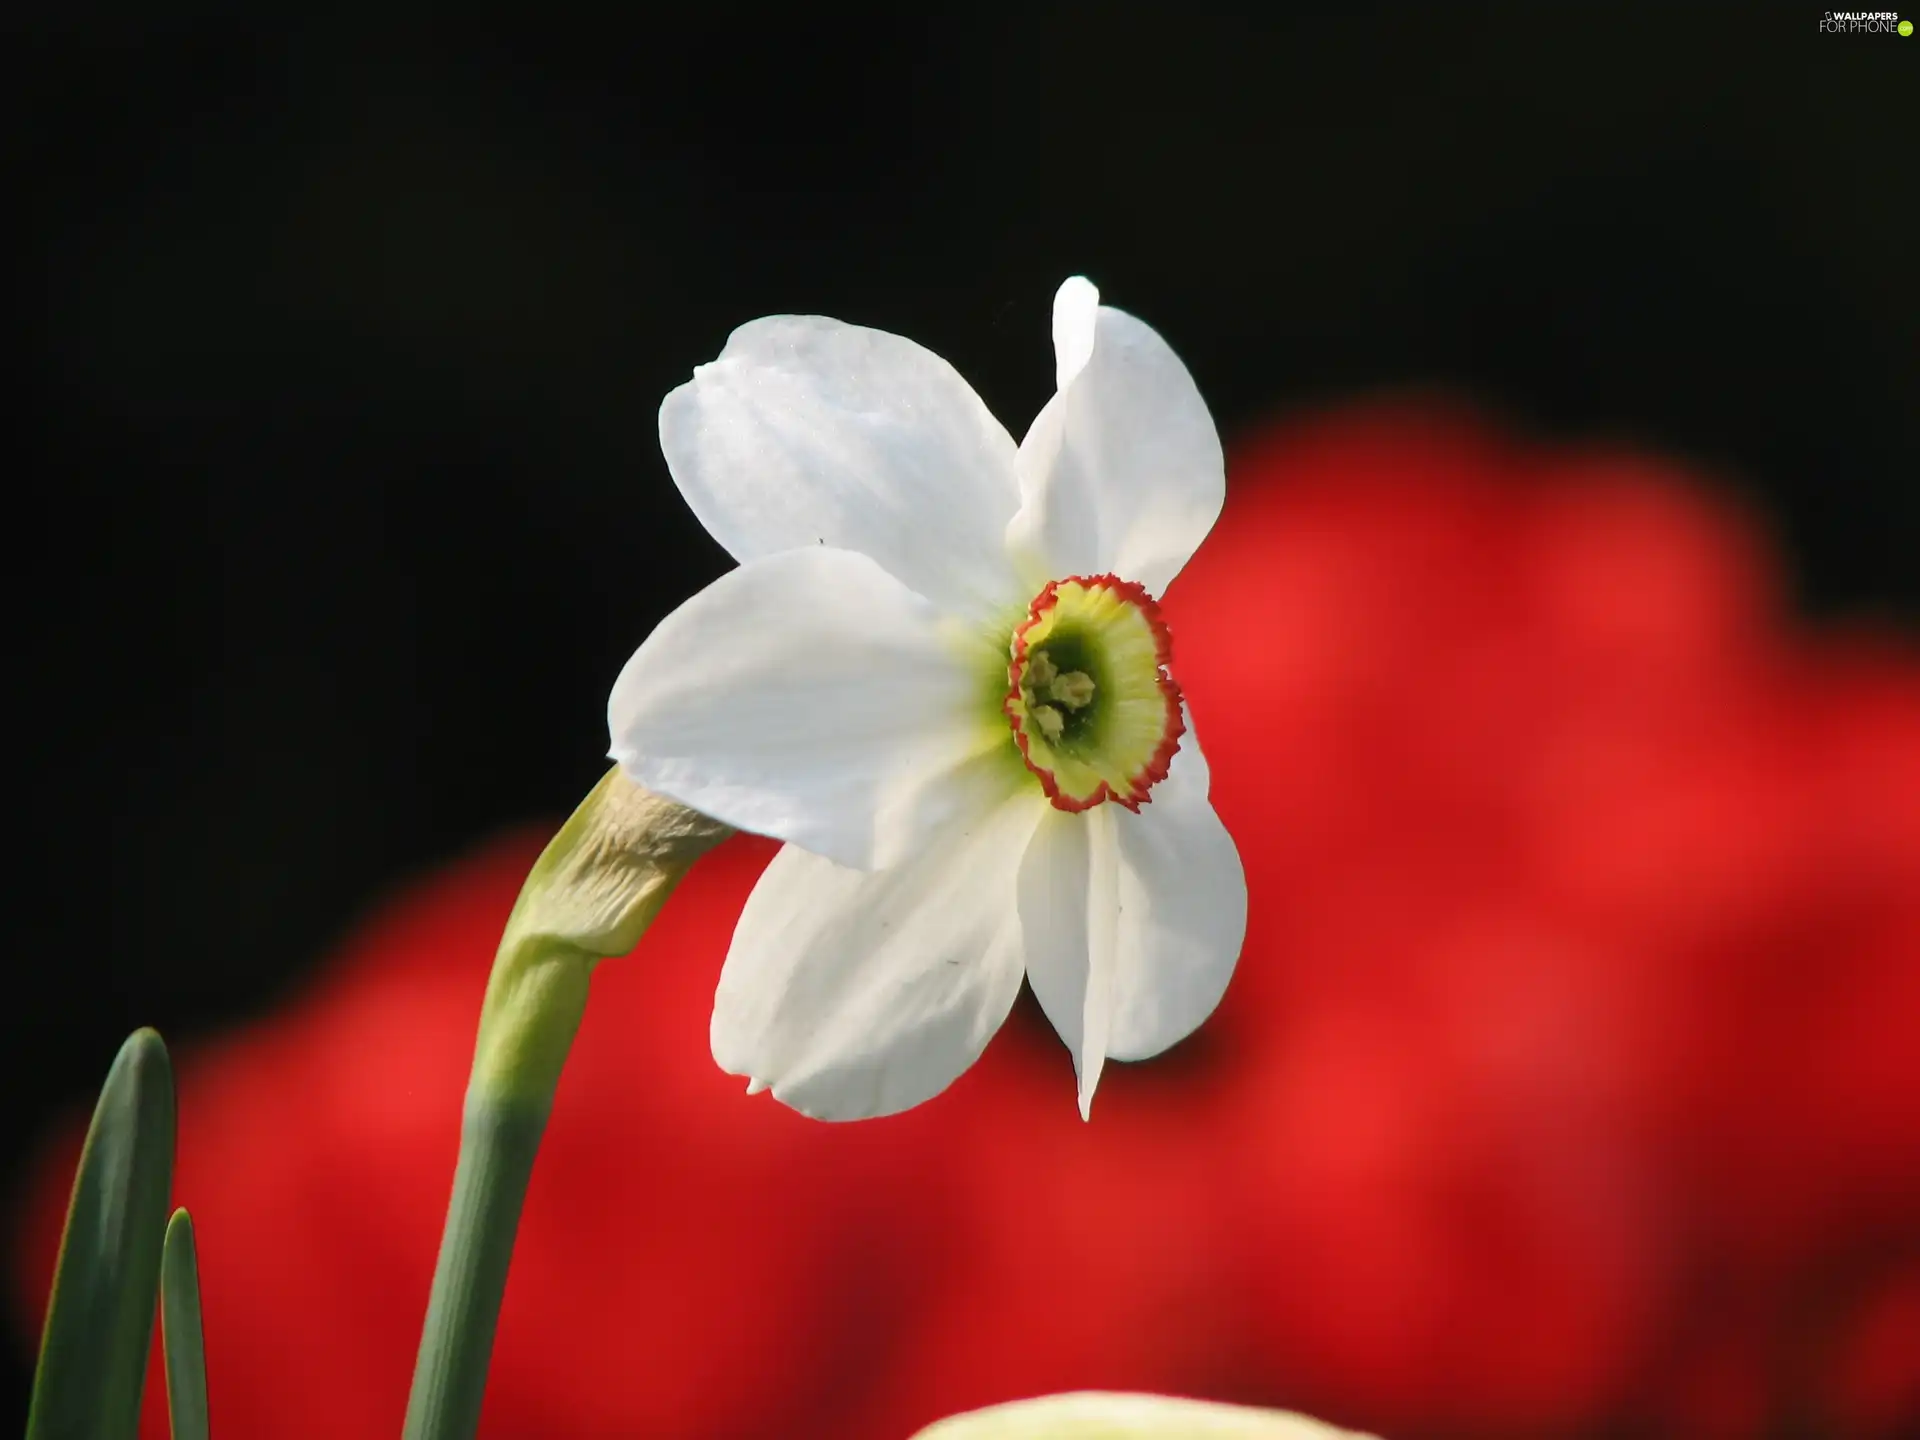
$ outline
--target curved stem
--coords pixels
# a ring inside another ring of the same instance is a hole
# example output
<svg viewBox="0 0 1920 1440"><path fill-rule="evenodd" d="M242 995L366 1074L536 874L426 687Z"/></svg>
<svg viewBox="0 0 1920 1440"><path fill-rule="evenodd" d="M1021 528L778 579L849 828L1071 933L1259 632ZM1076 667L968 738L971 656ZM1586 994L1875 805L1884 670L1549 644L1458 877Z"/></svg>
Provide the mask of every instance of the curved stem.
<svg viewBox="0 0 1920 1440"><path fill-rule="evenodd" d="M732 832L717 821L631 785L615 767L595 786L535 863L506 926L487 984L463 1115L460 1152L405 1422L404 1440L469 1440L476 1434L517 1225L562 1068L586 1008L591 971L599 959L628 953L696 858Z"/></svg>

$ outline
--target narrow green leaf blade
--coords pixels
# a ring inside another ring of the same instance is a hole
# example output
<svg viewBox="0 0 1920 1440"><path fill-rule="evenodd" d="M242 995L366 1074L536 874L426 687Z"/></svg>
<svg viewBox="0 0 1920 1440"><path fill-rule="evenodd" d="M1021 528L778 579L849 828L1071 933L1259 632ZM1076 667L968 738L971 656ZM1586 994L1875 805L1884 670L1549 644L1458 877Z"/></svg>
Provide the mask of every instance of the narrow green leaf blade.
<svg viewBox="0 0 1920 1440"><path fill-rule="evenodd" d="M209 1430L203 1332L194 1227L187 1209L176 1209L166 1228L161 1277L162 1329L171 1436L176 1440L207 1440Z"/></svg>
<svg viewBox="0 0 1920 1440"><path fill-rule="evenodd" d="M142 1028L125 1041L103 1085L80 1160L44 1328L27 1429L28 1440L132 1440L136 1435L159 1286L175 1141L175 1105L170 1061L156 1032Z"/></svg>

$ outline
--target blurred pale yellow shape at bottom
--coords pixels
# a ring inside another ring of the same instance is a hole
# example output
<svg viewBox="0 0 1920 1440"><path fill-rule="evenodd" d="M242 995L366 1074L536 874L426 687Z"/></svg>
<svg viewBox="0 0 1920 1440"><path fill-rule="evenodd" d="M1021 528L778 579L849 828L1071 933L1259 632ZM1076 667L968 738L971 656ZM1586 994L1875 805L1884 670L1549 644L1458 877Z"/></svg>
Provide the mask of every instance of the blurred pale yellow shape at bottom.
<svg viewBox="0 0 1920 1440"><path fill-rule="evenodd" d="M1375 1440L1291 1413L1164 1396L1084 1391L1002 1404L944 1419L919 1432L913 1440L1343 1440Z"/></svg>

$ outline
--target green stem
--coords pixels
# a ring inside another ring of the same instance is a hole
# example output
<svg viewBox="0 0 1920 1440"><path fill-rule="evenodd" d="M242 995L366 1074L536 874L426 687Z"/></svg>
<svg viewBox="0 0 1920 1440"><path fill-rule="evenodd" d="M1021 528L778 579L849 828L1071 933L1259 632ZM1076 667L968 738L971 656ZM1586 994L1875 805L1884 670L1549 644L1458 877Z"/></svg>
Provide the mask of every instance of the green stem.
<svg viewBox="0 0 1920 1440"><path fill-rule="evenodd" d="M404 1440L470 1440L477 1430L494 1338L520 1213L562 1068L586 1008L591 971L599 959L629 953L693 861L731 832L721 823L631 785L616 767L589 794L535 863L506 926L487 985L463 1117L461 1148L406 1418Z"/></svg>
<svg viewBox="0 0 1920 1440"><path fill-rule="evenodd" d="M443 1440L474 1435L478 1426L494 1337L519 1218L549 1110L546 1104L470 1091L463 1120L461 1149L404 1430L405 1440Z"/></svg>

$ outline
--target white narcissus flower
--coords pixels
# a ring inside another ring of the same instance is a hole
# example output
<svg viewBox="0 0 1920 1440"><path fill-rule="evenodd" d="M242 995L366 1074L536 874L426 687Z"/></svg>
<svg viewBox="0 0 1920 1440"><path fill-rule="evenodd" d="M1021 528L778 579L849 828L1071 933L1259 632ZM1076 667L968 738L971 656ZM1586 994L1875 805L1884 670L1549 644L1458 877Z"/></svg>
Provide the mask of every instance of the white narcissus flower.
<svg viewBox="0 0 1920 1440"><path fill-rule="evenodd" d="M1059 288L1052 313L1058 389L1018 446L950 365L908 339L819 317L773 316L748 323L661 406L661 443L675 482L698 518L740 564L664 619L623 669L610 698L611 755L635 782L736 827L786 840L744 906L718 986L710 1036L717 1063L808 1115L840 1120L895 1113L933 1097L973 1063L1008 1014L1024 974L1074 1058L1084 1116L1105 1060L1152 1057L1192 1032L1218 1004L1242 946L1247 896L1238 851L1209 803L1209 774L1169 667L1170 638L1155 601L1209 532L1225 497L1222 452L1210 415L1185 367L1159 335L1075 278Z"/></svg>
<svg viewBox="0 0 1920 1440"><path fill-rule="evenodd" d="M1375 1440L1291 1413L1164 1396L1110 1392L1078 1392L998 1405L943 1420L919 1432L912 1440Z"/></svg>

